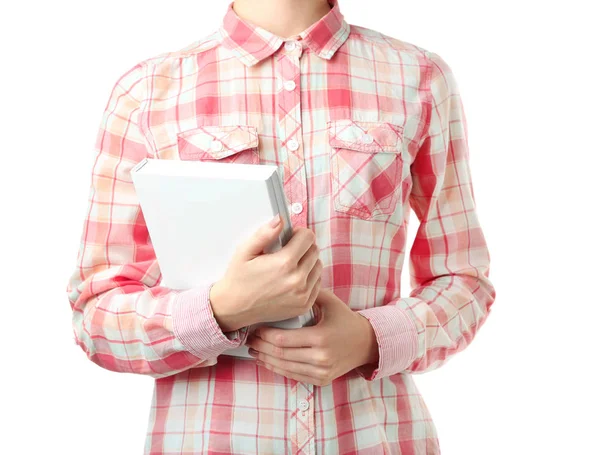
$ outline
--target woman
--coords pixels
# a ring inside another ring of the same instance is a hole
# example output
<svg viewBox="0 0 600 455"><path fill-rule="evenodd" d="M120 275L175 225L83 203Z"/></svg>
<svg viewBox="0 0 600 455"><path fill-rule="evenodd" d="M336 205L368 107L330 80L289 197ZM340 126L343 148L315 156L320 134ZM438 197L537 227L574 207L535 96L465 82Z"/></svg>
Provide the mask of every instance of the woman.
<svg viewBox="0 0 600 455"><path fill-rule="evenodd" d="M476 213L468 161L467 126L457 84L447 63L438 54L376 31L346 23L336 0L237 0L229 5L219 28L177 51L163 53L138 63L118 79L109 99L98 136L90 202L76 268L67 286L76 340L92 361L109 370L147 375L156 379L144 453L326 454L349 453L440 454L436 428L411 375L433 370L467 346L486 319L496 295L489 277L489 253ZM238 249L224 278L208 286L181 291L160 286L161 274L128 171L145 157L279 165L292 215L295 235L285 248L271 255L259 254L282 227L266 225ZM263 327L253 333L251 324L302 314L312 304L318 315L317 325L291 330ZM409 297L399 297L410 207L420 222L409 256L412 289ZM219 354L244 344L252 348L256 361Z"/></svg>

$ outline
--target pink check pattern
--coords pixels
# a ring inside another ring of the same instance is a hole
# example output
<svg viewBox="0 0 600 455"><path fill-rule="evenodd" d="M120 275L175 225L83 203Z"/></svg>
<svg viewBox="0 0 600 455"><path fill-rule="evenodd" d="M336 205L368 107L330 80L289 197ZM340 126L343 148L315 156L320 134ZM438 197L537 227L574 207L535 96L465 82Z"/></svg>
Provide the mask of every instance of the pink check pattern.
<svg viewBox="0 0 600 455"><path fill-rule="evenodd" d="M469 345L489 314L496 293L489 278L490 256L477 214L470 170L466 119L457 83L449 66L438 54L367 28L347 24L336 0L328 13L297 36L284 39L241 19L230 4L219 29L176 51L168 52L140 61L119 77L108 99L97 136L89 197L76 264L66 289L72 310L75 340L93 363L112 371L145 375L155 379L144 454L384 454L440 454L436 427L412 376L436 369ZM292 214L293 224L315 230L323 264L322 284L372 323L378 344L379 362L352 370L325 387L284 378L250 360L219 355L245 342L247 328L224 334L215 320L209 300L210 286L178 291L161 285L161 273L129 173L133 166L145 157L279 165L288 201L303 209ZM420 221L409 255L410 294L401 298L400 278L404 260L410 208Z"/></svg>

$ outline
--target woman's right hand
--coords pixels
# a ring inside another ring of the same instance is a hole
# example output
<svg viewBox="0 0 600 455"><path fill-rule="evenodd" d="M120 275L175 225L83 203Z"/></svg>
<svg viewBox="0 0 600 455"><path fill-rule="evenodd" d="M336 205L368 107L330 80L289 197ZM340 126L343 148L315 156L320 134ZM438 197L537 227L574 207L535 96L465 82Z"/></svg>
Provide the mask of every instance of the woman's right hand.
<svg viewBox="0 0 600 455"><path fill-rule="evenodd" d="M268 223L262 226L245 242L238 245L223 277L212 286L210 293L210 299L215 317L224 332L232 331L250 324L283 320L306 313L313 305L320 290L322 265L314 232L307 228L294 228L292 237L284 247L275 253L267 254L262 253L281 234L283 224L279 218L275 227Z"/></svg>

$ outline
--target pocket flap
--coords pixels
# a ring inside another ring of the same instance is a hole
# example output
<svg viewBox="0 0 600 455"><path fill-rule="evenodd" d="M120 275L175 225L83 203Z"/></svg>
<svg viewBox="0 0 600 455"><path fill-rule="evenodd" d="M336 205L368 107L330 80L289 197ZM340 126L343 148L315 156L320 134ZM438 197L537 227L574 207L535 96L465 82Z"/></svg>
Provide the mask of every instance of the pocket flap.
<svg viewBox="0 0 600 455"><path fill-rule="evenodd" d="M240 152L246 149L258 147L258 140L257 127L250 125L207 125L177 133L177 140L179 153L182 158L211 159L218 160Z"/></svg>
<svg viewBox="0 0 600 455"><path fill-rule="evenodd" d="M332 147L345 148L368 153L388 152L400 154L402 151L402 142L403 126L387 122L361 121L349 119L339 119L328 121L329 142Z"/></svg>

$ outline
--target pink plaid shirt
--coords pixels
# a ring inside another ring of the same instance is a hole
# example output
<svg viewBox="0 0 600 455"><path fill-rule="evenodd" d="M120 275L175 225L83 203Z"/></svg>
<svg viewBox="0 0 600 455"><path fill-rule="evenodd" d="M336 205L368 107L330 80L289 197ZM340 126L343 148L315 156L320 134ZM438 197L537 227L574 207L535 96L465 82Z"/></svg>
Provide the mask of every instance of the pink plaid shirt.
<svg viewBox="0 0 600 455"><path fill-rule="evenodd" d="M109 370L151 376L155 381L144 454L355 454L440 454L435 425L411 374L435 370L468 345L489 314L496 293L488 277L490 257L476 211L468 158L467 126L457 83L447 63L438 54L370 29L347 24L336 0L328 13L297 36L285 40L240 18L230 4L219 29L177 51L163 53L136 64L118 79L107 102L97 137L89 200L76 265L67 287L76 342L93 362ZM314 229L323 264L322 284L372 323L379 349L378 364L364 365L321 387L282 377L250 360L218 355L245 342L247 329L224 334L214 318L208 297L210 286L181 291L161 286L161 273L130 176L131 168L144 157L278 165L295 225ZM403 266L410 207L420 223L408 257L412 291L401 298L400 278Z"/></svg>

